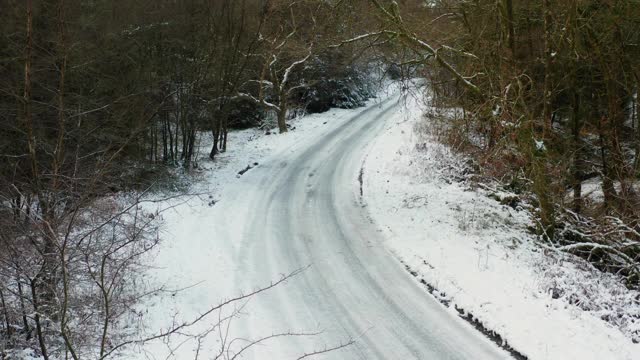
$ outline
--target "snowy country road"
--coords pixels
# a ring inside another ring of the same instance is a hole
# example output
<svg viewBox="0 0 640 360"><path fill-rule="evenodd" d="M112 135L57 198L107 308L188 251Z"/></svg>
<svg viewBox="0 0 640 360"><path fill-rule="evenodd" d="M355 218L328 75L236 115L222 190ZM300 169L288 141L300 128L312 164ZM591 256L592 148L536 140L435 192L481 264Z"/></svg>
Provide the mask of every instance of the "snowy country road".
<svg viewBox="0 0 640 360"><path fill-rule="evenodd" d="M308 265L312 266L280 288L275 289L251 302L250 315L243 320L243 328L255 337L279 330L323 330L322 334L315 339L297 338L289 343L276 346L265 346L256 351L255 358L283 359L352 338L357 341L354 345L324 357L339 359L497 359L509 356L432 298L384 247L381 236L369 219L361 199L358 178L368 143L385 128L385 118L400 106L396 97L364 109L345 122L308 142L277 156L245 174L232 190L234 201L221 201L216 207L219 214L211 229L243 229L239 232L225 234L235 245L236 283L249 287L267 283L281 275Z"/></svg>

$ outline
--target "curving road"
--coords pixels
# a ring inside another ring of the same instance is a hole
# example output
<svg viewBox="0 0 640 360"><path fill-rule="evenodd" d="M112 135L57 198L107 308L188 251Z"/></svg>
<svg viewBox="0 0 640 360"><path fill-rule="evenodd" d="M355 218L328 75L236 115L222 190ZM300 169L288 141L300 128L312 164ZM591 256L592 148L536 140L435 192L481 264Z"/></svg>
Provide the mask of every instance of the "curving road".
<svg viewBox="0 0 640 360"><path fill-rule="evenodd" d="M237 331L255 337L279 331L322 330L321 335L310 337L294 337L258 348L247 357L258 359L295 359L303 353L333 345L351 338L357 340L354 345L321 358L330 359L505 359L508 355L431 297L385 248L384 239L370 219L361 199L358 178L368 143L385 129L385 119L398 108L397 97L366 108L350 119L337 125L329 123L323 132L312 139L280 153L245 174L222 199L234 199L217 203L214 229L239 229L220 231L217 235L232 243L235 282L244 289L268 282L301 267L312 266L287 283L252 301Z"/></svg>

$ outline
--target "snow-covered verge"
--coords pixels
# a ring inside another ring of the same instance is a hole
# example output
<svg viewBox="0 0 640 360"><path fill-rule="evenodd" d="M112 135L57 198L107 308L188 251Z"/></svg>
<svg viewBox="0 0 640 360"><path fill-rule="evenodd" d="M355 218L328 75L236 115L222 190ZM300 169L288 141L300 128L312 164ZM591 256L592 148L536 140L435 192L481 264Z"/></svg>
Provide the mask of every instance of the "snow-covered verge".
<svg viewBox="0 0 640 360"><path fill-rule="evenodd" d="M586 262L574 256L555 252L541 246L527 230L531 223L531 215L524 209L501 204L493 198L506 198L508 194L486 189L478 189L465 180L465 159L453 153L428 133L428 120L422 116L426 109L415 100L409 100L403 112L388 120L388 130L371 144L363 168L363 197L371 216L386 235L388 247L427 288L444 304L471 315L487 329L496 333L516 351L530 359L640 359L640 344L632 342L640 335L640 294L628 290L612 275L599 272Z"/></svg>

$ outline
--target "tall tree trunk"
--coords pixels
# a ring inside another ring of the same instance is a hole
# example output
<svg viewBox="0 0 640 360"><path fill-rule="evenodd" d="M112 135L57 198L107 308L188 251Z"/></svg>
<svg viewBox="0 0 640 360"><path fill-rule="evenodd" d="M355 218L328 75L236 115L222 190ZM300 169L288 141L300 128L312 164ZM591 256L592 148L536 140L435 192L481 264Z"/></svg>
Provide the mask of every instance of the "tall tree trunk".
<svg viewBox="0 0 640 360"><path fill-rule="evenodd" d="M20 278L16 274L16 280L18 291L19 300L20 306L21 316L23 324L24 333L26 334L26 340L31 340L31 329L28 320L27 316L27 312L25 302L25 296Z"/></svg>
<svg viewBox="0 0 640 360"><path fill-rule="evenodd" d="M150 130L151 134L151 148L150 159L152 163L158 162L157 161L157 153L158 133L157 135L158 130L152 119L151 123L152 122Z"/></svg>
<svg viewBox="0 0 640 360"><path fill-rule="evenodd" d="M544 74L543 97L543 134L542 138L545 139L550 136L552 128L552 110L551 106L552 88L551 76L552 64L552 46L551 41L552 25L551 0L543 0L544 35Z"/></svg>
<svg viewBox="0 0 640 360"><path fill-rule="evenodd" d="M226 152L227 150L228 129L227 121L228 121L227 117L225 117L223 131L222 148L222 152Z"/></svg>
<svg viewBox="0 0 640 360"><path fill-rule="evenodd" d="M508 51L510 60L513 60L515 53L515 32L514 28L513 7L513 0L498 0L497 5L502 25L503 42L505 47Z"/></svg>
<svg viewBox="0 0 640 360"><path fill-rule="evenodd" d="M166 115L163 111L162 120L162 142L163 146L162 151L163 149L162 159L163 163L167 163L169 159L168 144L168 122L166 116Z"/></svg>
<svg viewBox="0 0 640 360"><path fill-rule="evenodd" d="M582 126L580 106L580 95L574 84L572 98L572 151L573 155L572 172L573 203L572 206L574 212L581 213L583 205L582 192L583 162L582 158L583 154L580 134Z"/></svg>
<svg viewBox="0 0 640 360"><path fill-rule="evenodd" d="M615 200L617 196L613 182L613 172L607 156L608 151L606 137L604 133L606 126L604 116L601 116L599 123L599 131L600 153L602 169L602 188L604 196L604 206L607 211L615 205Z"/></svg>
<svg viewBox="0 0 640 360"><path fill-rule="evenodd" d="M223 111L223 106L224 105L220 104L214 114L212 125L212 130L213 144L209 156L212 161L219 152L219 143L221 128L221 119Z"/></svg>
<svg viewBox="0 0 640 360"><path fill-rule="evenodd" d="M174 141L173 160L175 164L177 164L179 160L179 137L181 129L180 128L180 124L179 109L178 104L176 104L174 112L175 131L174 132Z"/></svg>
<svg viewBox="0 0 640 360"><path fill-rule="evenodd" d="M279 105L279 109L277 112L277 122L279 130L280 133L284 133L288 131L286 123L287 105L287 99L286 92L281 92L280 97Z"/></svg>
<svg viewBox="0 0 640 360"><path fill-rule="evenodd" d="M625 129L625 113L624 109L625 105L621 99L628 94L620 85L621 79L625 78L620 68L613 67L608 79L606 88L607 92L608 112L609 120L607 123L610 129L607 133L609 142L611 179L618 181L620 185L618 197L616 199L616 206L618 211L627 216L633 216L636 211L635 206L637 196L633 187L633 170L625 155L622 142Z"/></svg>
<svg viewBox="0 0 640 360"><path fill-rule="evenodd" d="M48 352L46 343L41 322L40 311L41 311L38 296L37 284L38 280L32 280L30 285L32 297L32 301L34 309L34 319L36 326L36 332L40 348L41 353L44 360L49 360Z"/></svg>
<svg viewBox="0 0 640 360"><path fill-rule="evenodd" d="M640 178L640 121L639 114L640 106L638 100L639 93L640 89L637 83L633 96L633 121L635 129L635 156L633 168L633 173L636 178Z"/></svg>
<svg viewBox="0 0 640 360"><path fill-rule="evenodd" d="M51 195L55 197L58 190L61 167L64 160L64 143L66 134L65 119L65 86L67 62L67 51L65 25L64 0L59 0L57 9L58 15L58 37L59 69L60 74L59 79L57 102L58 110L58 129L57 140L53 156L52 173L52 178ZM51 202L55 204L57 202L54 198Z"/></svg>
<svg viewBox="0 0 640 360"><path fill-rule="evenodd" d="M218 135L216 130L214 126L214 130L213 128L212 131L213 144L209 154L209 158L212 160L216 159L215 158L215 154L216 156L218 152Z"/></svg>
<svg viewBox="0 0 640 360"><path fill-rule="evenodd" d="M24 89L22 103L22 107L23 119L27 137L27 142L32 175L31 176L34 183L34 191L37 195L40 191L40 182L36 150L36 141L33 126L31 103L32 99L32 85L31 81L32 67L33 32L33 11L32 0L27 0L26 17L27 15L27 28L25 54L24 75ZM46 202L41 205L46 207Z"/></svg>
<svg viewBox="0 0 640 360"><path fill-rule="evenodd" d="M175 137L173 131L172 124L169 118L169 112L165 110L165 120L167 124L168 135L169 141L168 145L169 149L169 158L172 164L175 164L176 158L175 152L174 149L174 141Z"/></svg>
<svg viewBox="0 0 640 360"><path fill-rule="evenodd" d="M33 190L37 197L43 220L48 224L47 229L55 228L54 214L55 212L54 204L49 203L51 190L46 195L42 188L36 151L36 140L33 123L33 117L31 105L32 101L32 62L33 40L33 4L32 0L27 0L26 4L27 18L27 37L26 41L24 79L23 110L24 124L27 136L28 149L34 186ZM51 231L46 231L41 237L42 242L40 250L43 255L43 264L37 277L40 277L41 287L38 289L43 291L42 298L45 304L45 309L53 311L47 314L55 319L55 313L52 304L55 298L56 269L55 236ZM62 86L65 80L61 77Z"/></svg>
<svg viewBox="0 0 640 360"><path fill-rule="evenodd" d="M577 58L573 57L570 63L572 70L572 81L569 88L572 113L571 131L572 133L572 149L573 159L571 173L572 171L572 179L573 201L572 207L574 212L581 213L583 208L582 186L584 167L584 158L585 154L581 138L581 131L584 123L583 118L582 99L579 69L580 65ZM568 31L569 35L567 46L570 47L574 54L578 54L578 43L577 39L579 11L578 10L578 0L571 0L571 9L569 13L569 27Z"/></svg>
<svg viewBox="0 0 640 360"><path fill-rule="evenodd" d="M12 328L8 310L5 299L4 293L1 287L0 289L0 304L2 307L3 311L4 323L6 330L5 330L7 338L10 340L12 338L13 334L13 328Z"/></svg>
<svg viewBox="0 0 640 360"><path fill-rule="evenodd" d="M507 30L508 36L508 42L511 53L512 58L515 58L515 32L514 27L513 4L513 0L505 0L507 16L508 24L507 22L508 32Z"/></svg>

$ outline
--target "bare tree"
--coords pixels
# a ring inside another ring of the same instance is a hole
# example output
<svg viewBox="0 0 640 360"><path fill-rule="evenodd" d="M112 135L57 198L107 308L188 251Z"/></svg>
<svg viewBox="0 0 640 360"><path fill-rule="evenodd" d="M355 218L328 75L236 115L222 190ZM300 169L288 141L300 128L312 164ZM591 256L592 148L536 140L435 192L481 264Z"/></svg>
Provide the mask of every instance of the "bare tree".
<svg viewBox="0 0 640 360"><path fill-rule="evenodd" d="M294 12L293 4L288 7L290 15L289 26L292 30L287 33L284 26L280 26L271 38L262 39L265 49L260 56L263 62L259 77L245 82L244 87L254 84L258 87L258 97L254 96L246 92L239 91L236 97L250 100L269 110L274 111L277 115L277 125L280 133L288 132L286 121L290 95L296 90L309 85L302 79L296 82L293 80L294 74L300 68L312 57L314 45L313 39L306 41L297 37L299 30ZM311 19L314 25L311 31L312 37L315 29L315 19L312 15ZM266 100L271 97L273 101Z"/></svg>

